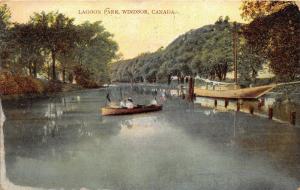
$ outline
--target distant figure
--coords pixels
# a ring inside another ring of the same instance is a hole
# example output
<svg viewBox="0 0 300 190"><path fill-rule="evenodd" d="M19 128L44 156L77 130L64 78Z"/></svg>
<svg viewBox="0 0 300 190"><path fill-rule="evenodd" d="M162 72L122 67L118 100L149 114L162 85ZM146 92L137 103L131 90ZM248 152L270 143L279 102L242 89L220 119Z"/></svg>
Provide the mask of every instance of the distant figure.
<svg viewBox="0 0 300 190"><path fill-rule="evenodd" d="M151 101L150 105L158 105L156 98L156 97Z"/></svg>
<svg viewBox="0 0 300 190"><path fill-rule="evenodd" d="M106 98L108 102L112 102L111 101L109 93L107 93Z"/></svg>
<svg viewBox="0 0 300 190"><path fill-rule="evenodd" d="M126 107L129 109L131 109L135 107L132 99L130 98L128 98L125 103Z"/></svg>
<svg viewBox="0 0 300 190"><path fill-rule="evenodd" d="M164 89L163 92L161 94L161 98L164 102L166 99L166 93Z"/></svg>

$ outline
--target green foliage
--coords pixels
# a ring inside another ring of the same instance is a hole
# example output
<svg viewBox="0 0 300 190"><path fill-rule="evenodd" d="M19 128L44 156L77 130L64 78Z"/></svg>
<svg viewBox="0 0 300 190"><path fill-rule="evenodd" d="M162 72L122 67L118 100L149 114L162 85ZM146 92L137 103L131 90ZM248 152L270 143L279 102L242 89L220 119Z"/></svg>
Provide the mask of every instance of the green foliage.
<svg viewBox="0 0 300 190"><path fill-rule="evenodd" d="M42 47L39 42L39 35L32 24L15 24L13 28L11 28L10 35L10 41L13 51L11 54L12 59L15 58L15 60L10 66L10 70L15 73L22 74L26 74L27 68L29 71L29 75L36 77L43 64L45 59L42 54Z"/></svg>
<svg viewBox="0 0 300 190"><path fill-rule="evenodd" d="M232 69L232 59L233 55L232 46L232 23L229 22L229 17L220 17L214 25L208 25L195 30L192 30L180 36L165 48L161 48L153 53L144 53L133 59L120 61L114 64L112 71L112 79L116 81L140 81L141 78L150 82L158 80L161 81L167 81L168 75L186 76L198 74L198 75L215 79L217 76L219 80L223 80L226 78L226 74Z"/></svg>
<svg viewBox="0 0 300 190"><path fill-rule="evenodd" d="M79 66L76 66L74 70L75 78L76 82L83 87L88 88L94 88L99 87L95 81L91 80L91 75L89 71L89 70L83 68Z"/></svg>
<svg viewBox="0 0 300 190"><path fill-rule="evenodd" d="M297 6L292 4L287 6L284 8L267 16L255 18L251 23L244 28L243 33L247 41L247 43L253 50L263 57L270 61L270 67L277 76L278 80L294 80L300 73L300 50L299 46L300 42L300 12Z"/></svg>
<svg viewBox="0 0 300 190"><path fill-rule="evenodd" d="M211 32L210 36L205 43L202 48L200 52L200 56L196 57L196 61L194 61L194 64L202 74L208 73L213 80L216 76L220 80L226 80L226 75L229 70L232 66L232 59L233 55L232 44L232 27L228 21L223 21L219 19L215 25L215 30ZM201 64L197 66L197 60ZM201 71L202 68L202 73Z"/></svg>
<svg viewBox="0 0 300 190"><path fill-rule="evenodd" d="M9 21L10 17L10 13L6 5L0 5L0 63L14 74L23 75L29 75L35 77L48 75L48 79L51 78L56 81L59 75L65 83L66 78L72 79L78 67L82 68L87 71L90 84L87 86L96 86L91 81L100 83L109 81L108 65L113 59L117 57L116 53L118 49L118 44L112 38L112 34L106 31L100 21L92 23L88 22L78 25L74 25L74 19L70 18L63 14L58 12L47 12L34 13L30 18L29 23L21 24L16 23L12 24Z"/></svg>
<svg viewBox="0 0 300 190"><path fill-rule="evenodd" d="M9 51L7 50L9 34L9 25L11 24L9 20L11 16L11 14L6 4L1 4L1 1L0 4L0 69L2 65L7 64L4 62L8 59L9 55Z"/></svg>
<svg viewBox="0 0 300 190"><path fill-rule="evenodd" d="M239 79L240 82L242 83L246 82L250 83L251 82L255 82L255 80L258 74L258 71L262 69L263 64L267 62L266 61L263 57L258 54L249 46L247 46L244 42L240 47L240 51L238 63Z"/></svg>
<svg viewBox="0 0 300 190"><path fill-rule="evenodd" d="M293 1L266 1L248 0L244 0L241 5L241 8L240 8L242 12L241 15L245 20L251 21L259 17L263 17L274 13L290 5L295 5L295 2Z"/></svg>
<svg viewBox="0 0 300 190"><path fill-rule="evenodd" d="M109 80L108 69L108 64L112 59L116 58L116 53L118 49L118 44L112 40L113 35L106 31L104 27L101 24L101 22L96 22L92 23L86 22L81 25L77 27L78 43L75 49L75 62L79 64L82 67L86 69L92 74L92 78L98 81L102 82L106 82Z"/></svg>
<svg viewBox="0 0 300 190"><path fill-rule="evenodd" d="M40 13L35 13L31 18L30 23L33 24L34 28L33 30L37 31L39 42L44 49L51 52L52 62L52 79L56 80L56 60L59 53L63 54L67 52L75 46L75 42L74 37L76 37L75 32L75 27L73 23L74 19L68 18L63 14L56 12L45 13L44 11Z"/></svg>

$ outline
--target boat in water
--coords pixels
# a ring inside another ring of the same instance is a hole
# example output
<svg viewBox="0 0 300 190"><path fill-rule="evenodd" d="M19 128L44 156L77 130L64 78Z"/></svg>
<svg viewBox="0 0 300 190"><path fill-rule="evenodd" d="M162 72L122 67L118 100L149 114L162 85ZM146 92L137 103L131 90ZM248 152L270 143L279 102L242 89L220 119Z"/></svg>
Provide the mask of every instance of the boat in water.
<svg viewBox="0 0 300 190"><path fill-rule="evenodd" d="M194 92L196 96L205 97L217 98L234 99L255 99L260 97L270 91L277 86L276 84L272 84L270 85L266 85L262 86L245 88L241 89L221 90L208 90L195 87L194 90Z"/></svg>
<svg viewBox="0 0 300 190"><path fill-rule="evenodd" d="M144 105L140 105L133 108L128 108L116 107L112 107L106 106L108 107L103 107L101 110L101 112L103 116L116 115L123 115L136 114L150 112L158 111L162 110L163 105L150 105L146 106Z"/></svg>
<svg viewBox="0 0 300 190"><path fill-rule="evenodd" d="M234 23L233 38L233 50L234 76L234 83L229 83L214 81L211 81L207 79L198 78L206 83L211 82L214 84L212 85L218 84L227 86L232 85L236 88L235 89L219 90L212 89L214 90L203 89L198 87L193 87L193 94L200 97L218 98L225 99L255 99L259 98L269 92L275 88L279 86L295 84L299 84L300 82L300 81L287 82L287 83L272 84L254 87L243 88L239 88L237 76L238 76L237 71L238 73L237 67L238 69L237 62L237 54L238 56L237 49L237 34L238 34L237 30L236 23Z"/></svg>
<svg viewBox="0 0 300 190"><path fill-rule="evenodd" d="M217 98L232 99L255 99L259 98L272 90L277 87L282 86L300 84L300 81L295 81L291 82L281 83L265 85L261 86L244 88L239 89L223 90L210 90L194 87L194 92L196 96L203 97Z"/></svg>

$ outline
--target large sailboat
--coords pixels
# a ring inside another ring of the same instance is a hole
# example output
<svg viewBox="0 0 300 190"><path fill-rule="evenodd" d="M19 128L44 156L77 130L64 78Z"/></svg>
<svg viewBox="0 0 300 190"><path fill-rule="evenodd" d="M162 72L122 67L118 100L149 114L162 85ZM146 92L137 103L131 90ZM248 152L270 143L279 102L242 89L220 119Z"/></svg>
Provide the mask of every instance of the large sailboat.
<svg viewBox="0 0 300 190"><path fill-rule="evenodd" d="M237 80L237 28L236 23L234 23L233 42L233 48L234 68L234 88L229 90L228 89L224 90L218 90L212 89L214 90L203 89L198 87L194 87L194 92L196 96L205 97L219 98L234 99L255 99L260 97L279 85L283 85L285 83L277 84L273 84L255 87L243 88L239 88Z"/></svg>
<svg viewBox="0 0 300 190"><path fill-rule="evenodd" d="M207 97L217 98L234 99L255 99L260 97L270 91L277 86L279 85L277 84L269 84L271 85L266 85L257 87L253 87L240 89L224 90L208 90L195 87L194 90L194 94L195 92L196 96Z"/></svg>

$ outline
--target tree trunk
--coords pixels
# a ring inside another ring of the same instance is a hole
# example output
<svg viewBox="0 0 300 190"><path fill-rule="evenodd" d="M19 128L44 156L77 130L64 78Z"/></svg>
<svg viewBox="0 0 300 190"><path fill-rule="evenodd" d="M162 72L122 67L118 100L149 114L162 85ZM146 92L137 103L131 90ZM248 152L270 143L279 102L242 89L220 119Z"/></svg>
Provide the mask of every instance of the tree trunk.
<svg viewBox="0 0 300 190"><path fill-rule="evenodd" d="M56 64L55 66L56 56L55 51L52 50L51 54L52 52L52 79L55 80L56 80Z"/></svg>
<svg viewBox="0 0 300 190"><path fill-rule="evenodd" d="M48 69L47 67L48 75L48 80L50 80L51 72L50 63L48 61Z"/></svg>
<svg viewBox="0 0 300 190"><path fill-rule="evenodd" d="M171 75L169 73L168 78L168 85L172 84L171 83Z"/></svg>
<svg viewBox="0 0 300 190"><path fill-rule="evenodd" d="M62 79L64 83L65 81L65 67L63 67L62 74Z"/></svg>
<svg viewBox="0 0 300 190"><path fill-rule="evenodd" d="M227 72L223 74L225 75L224 76L223 80L226 80Z"/></svg>
<svg viewBox="0 0 300 190"><path fill-rule="evenodd" d="M37 65L35 61L33 64L33 74L36 79L37 77Z"/></svg>
<svg viewBox="0 0 300 190"><path fill-rule="evenodd" d="M223 67L223 80L226 80L226 77L228 69L228 64L226 63Z"/></svg>
<svg viewBox="0 0 300 190"><path fill-rule="evenodd" d="M69 73L68 79L70 83L73 83L73 78L74 78L72 73Z"/></svg>
<svg viewBox="0 0 300 190"><path fill-rule="evenodd" d="M222 72L219 65L218 65L216 66L215 67L215 72L220 81L222 81Z"/></svg>
<svg viewBox="0 0 300 190"><path fill-rule="evenodd" d="M131 89L133 89L133 79L132 77L130 81L131 85Z"/></svg>
<svg viewBox="0 0 300 190"><path fill-rule="evenodd" d="M30 62L25 63L27 64L28 72L30 77L32 75L32 71L31 64Z"/></svg>

